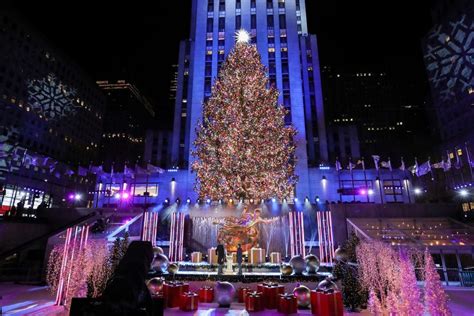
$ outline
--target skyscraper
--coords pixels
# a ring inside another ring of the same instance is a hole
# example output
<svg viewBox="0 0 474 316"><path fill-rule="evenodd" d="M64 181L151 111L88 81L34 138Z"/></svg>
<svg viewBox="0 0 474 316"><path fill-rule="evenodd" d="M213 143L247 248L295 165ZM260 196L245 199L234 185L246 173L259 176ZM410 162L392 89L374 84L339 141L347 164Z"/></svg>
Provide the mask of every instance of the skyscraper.
<svg viewBox="0 0 474 316"><path fill-rule="evenodd" d="M178 84L176 97L172 151L172 162L181 167L189 167L192 158L191 152L195 138L195 128L202 115L202 104L210 97L212 85L226 56L235 44L235 32L240 29L244 29L250 33L252 43L256 45L260 53L263 63L267 68L270 82L280 91L279 102L289 110L286 122L295 126L299 133L295 137L297 162L296 171L300 178L297 190L299 194L305 194L309 185L308 165L317 165L328 160L328 155L318 52L316 36L307 34L305 0L193 0L192 8L191 35L190 39L181 43L178 67Z"/></svg>
<svg viewBox="0 0 474 316"><path fill-rule="evenodd" d="M137 161L142 161L145 148L146 129L152 128L155 116L155 112L153 107L150 103L133 84L123 80L116 81L97 81L98 86L103 90L107 98L107 103L106 112L104 116L104 128L102 137L100 158L107 170L114 164L116 170L122 170L125 163L133 164Z"/></svg>

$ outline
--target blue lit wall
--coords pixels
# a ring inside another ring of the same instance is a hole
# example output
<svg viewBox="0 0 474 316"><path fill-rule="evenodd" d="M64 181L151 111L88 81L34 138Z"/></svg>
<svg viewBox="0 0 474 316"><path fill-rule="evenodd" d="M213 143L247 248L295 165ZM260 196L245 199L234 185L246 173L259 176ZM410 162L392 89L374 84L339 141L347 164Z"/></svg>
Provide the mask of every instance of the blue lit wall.
<svg viewBox="0 0 474 316"><path fill-rule="evenodd" d="M305 1L289 0L282 2L277 0L267 1L254 1L254 8L251 0L232 0L220 1L194 0L192 5L191 40L181 43L178 67L178 88L175 111L172 153L172 161L181 167L186 168L194 158L190 155L196 135L195 130L197 122L201 119L203 102L210 96L210 88L225 57L235 45L235 30L242 28L249 32L262 57L262 61L269 70L269 80L280 90L279 103L291 110L288 119L299 131L295 139L297 161L296 172L300 178L296 190L298 195L308 195L310 186L308 165L318 165L322 162L327 162L328 155L319 69L319 58L317 52L316 37L312 36L306 41L307 31ZM306 56L304 66L301 62L302 56ZM301 43L306 44L301 49ZM189 178L194 178L190 173Z"/></svg>

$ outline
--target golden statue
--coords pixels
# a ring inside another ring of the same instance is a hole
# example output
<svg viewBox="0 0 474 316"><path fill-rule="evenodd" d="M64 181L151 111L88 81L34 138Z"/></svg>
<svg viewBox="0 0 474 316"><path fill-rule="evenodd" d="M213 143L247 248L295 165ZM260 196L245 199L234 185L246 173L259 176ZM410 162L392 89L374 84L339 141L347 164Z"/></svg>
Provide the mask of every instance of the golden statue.
<svg viewBox="0 0 474 316"><path fill-rule="evenodd" d="M269 223L278 219L263 219L261 216L262 210L259 208L255 209L253 213L249 211L247 206L245 205L240 218L234 217L230 217L226 218L224 223L220 229L219 228L217 239L219 243L224 244L228 252L236 252L238 244L241 244L242 249L244 252L248 251L253 247L257 246L260 236L259 223Z"/></svg>

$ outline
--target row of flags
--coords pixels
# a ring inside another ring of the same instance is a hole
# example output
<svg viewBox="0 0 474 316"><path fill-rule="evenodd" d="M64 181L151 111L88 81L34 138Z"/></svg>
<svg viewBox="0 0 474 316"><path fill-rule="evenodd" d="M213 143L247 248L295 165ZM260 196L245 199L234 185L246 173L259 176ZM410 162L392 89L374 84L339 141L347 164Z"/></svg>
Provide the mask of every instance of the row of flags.
<svg viewBox="0 0 474 316"><path fill-rule="evenodd" d="M456 160L453 164L448 154L446 161L444 158L439 162L431 163L430 159L423 163L419 164L416 158L413 166L406 167L404 160L401 158L399 167L396 169L403 171L408 171L415 175L419 177L427 174L432 172L432 169L443 169L444 173L448 171L452 168L459 169L463 167L463 163L459 155L456 155ZM380 170L380 168L384 168L393 171L392 163L389 157L385 162L379 155L372 155L373 162L376 170ZM346 169L351 171L360 167L364 171L366 168L364 159L359 159L354 163L350 158ZM472 161L468 150L466 148L467 163L469 168L474 168L474 161ZM344 169L340 161L336 159L335 167L338 172Z"/></svg>
<svg viewBox="0 0 474 316"><path fill-rule="evenodd" d="M115 173L113 163L109 173L104 171L104 169L102 165L93 166L92 164L88 167L79 166L75 168L72 168L65 164L59 162L53 158L29 152L28 150L20 147L16 147L4 155L0 155L0 168L8 172L19 170L20 168L33 169L36 171L41 171L45 173L49 173L58 178L65 176L69 177L75 175L85 177L89 174L94 174L100 176L108 176L113 178ZM163 169L148 163L144 169L137 164L133 168L125 164L123 171L124 175L132 177L140 174L163 173Z"/></svg>

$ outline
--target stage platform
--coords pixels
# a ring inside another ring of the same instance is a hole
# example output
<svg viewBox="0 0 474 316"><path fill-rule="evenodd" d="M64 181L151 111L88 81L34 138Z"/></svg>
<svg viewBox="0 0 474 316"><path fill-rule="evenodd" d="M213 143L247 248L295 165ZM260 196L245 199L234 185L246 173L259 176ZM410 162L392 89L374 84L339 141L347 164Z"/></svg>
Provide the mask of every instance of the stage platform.
<svg viewBox="0 0 474 316"><path fill-rule="evenodd" d="M309 282L320 282L331 274L328 272L319 272L315 274L308 274L283 276L280 272L245 272L241 275L226 273L219 275L213 271L179 271L175 274L149 274L149 277L163 277L167 280L192 281L227 281L233 283L239 282L244 283L257 283L265 281L270 281L280 283Z"/></svg>

